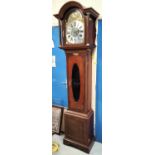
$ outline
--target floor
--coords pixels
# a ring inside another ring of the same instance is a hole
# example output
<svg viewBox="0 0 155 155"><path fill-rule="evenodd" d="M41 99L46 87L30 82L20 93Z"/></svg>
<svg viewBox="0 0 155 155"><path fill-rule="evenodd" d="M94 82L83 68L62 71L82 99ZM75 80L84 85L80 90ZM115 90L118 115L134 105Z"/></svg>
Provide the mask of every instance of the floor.
<svg viewBox="0 0 155 155"><path fill-rule="evenodd" d="M53 153L53 155L88 155L88 154L75 148L68 146L67 146L63 144L63 140L64 136L62 134L61 136L57 135L53 135L52 137L52 141L58 143L60 146L60 148L58 152ZM102 144L98 142L95 142L94 145L91 150L89 154L90 155L102 155Z"/></svg>

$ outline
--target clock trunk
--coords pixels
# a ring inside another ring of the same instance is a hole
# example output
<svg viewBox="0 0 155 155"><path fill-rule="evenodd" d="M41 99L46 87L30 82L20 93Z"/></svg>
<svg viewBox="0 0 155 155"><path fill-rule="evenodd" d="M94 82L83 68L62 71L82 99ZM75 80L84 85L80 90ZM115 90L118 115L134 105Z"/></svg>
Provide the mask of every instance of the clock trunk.
<svg viewBox="0 0 155 155"><path fill-rule="evenodd" d="M67 50L66 54L67 62L67 72L68 90L68 99L69 103L68 108L69 110L73 110L77 112L81 112L86 113L90 111L91 109L91 90L92 84L91 86L92 80L92 63L91 54L90 50Z"/></svg>
<svg viewBox="0 0 155 155"><path fill-rule="evenodd" d="M86 152L89 152L92 146L93 142L94 135L93 132L93 122L94 114L91 108L92 87L91 82L92 84L92 51L89 49L85 50L66 50L67 69L68 91L68 102L69 100L68 110L65 114L65 134L64 143L70 145L74 146Z"/></svg>

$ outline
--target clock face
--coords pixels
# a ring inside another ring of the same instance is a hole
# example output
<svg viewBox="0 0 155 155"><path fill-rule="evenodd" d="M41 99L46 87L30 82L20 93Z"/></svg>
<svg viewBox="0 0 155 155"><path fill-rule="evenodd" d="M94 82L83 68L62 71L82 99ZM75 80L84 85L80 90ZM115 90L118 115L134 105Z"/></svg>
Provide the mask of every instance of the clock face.
<svg viewBox="0 0 155 155"><path fill-rule="evenodd" d="M70 14L66 23L66 44L80 44L84 42L84 20L80 12L80 11L77 10L75 11Z"/></svg>

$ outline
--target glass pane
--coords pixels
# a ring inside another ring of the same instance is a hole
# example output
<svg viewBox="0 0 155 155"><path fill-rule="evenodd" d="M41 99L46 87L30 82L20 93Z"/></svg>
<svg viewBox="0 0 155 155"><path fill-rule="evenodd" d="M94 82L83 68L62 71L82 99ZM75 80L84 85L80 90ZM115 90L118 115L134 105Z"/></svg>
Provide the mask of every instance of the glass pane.
<svg viewBox="0 0 155 155"><path fill-rule="evenodd" d="M79 100L80 92L80 80L79 69L77 64L75 64L73 65L72 74L72 86L73 94L75 101L78 101Z"/></svg>

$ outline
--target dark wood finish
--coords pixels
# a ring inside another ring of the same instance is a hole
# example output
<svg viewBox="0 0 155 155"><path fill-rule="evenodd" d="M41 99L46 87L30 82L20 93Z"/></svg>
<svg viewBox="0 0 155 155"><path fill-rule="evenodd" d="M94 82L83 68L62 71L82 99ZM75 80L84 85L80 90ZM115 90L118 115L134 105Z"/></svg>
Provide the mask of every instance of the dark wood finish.
<svg viewBox="0 0 155 155"><path fill-rule="evenodd" d="M62 6L58 14L54 15L59 21L60 31L60 48L64 49L65 54L66 52L67 70L68 92L68 110L65 114L65 133L64 144L73 146L86 152L89 152L93 144L94 135L93 132L93 124L94 114L91 107L92 91L92 53L95 47L96 30L95 25L96 20L99 14L92 8L85 8L80 4L74 1L70 1ZM68 17L73 11L78 9L80 11L84 20L84 42L80 44L66 44L66 22ZM77 85L80 86L78 90L80 89L80 94L78 99L75 99L75 93L73 87L73 67L76 64L78 67L79 74L78 75L79 79Z"/></svg>
<svg viewBox="0 0 155 155"><path fill-rule="evenodd" d="M95 46L96 31L95 26L95 22L99 14L92 8L85 8L80 4L74 1L71 1L63 5L59 12L60 13L53 15L59 20L60 32L61 30L60 37L60 48L65 49L83 49L94 48ZM68 16L70 12L76 10L76 9L80 10L83 16L85 25L85 42L82 44L69 44L71 45L64 43L66 42L65 31L66 23L65 23Z"/></svg>
<svg viewBox="0 0 155 155"><path fill-rule="evenodd" d="M61 128L61 132L64 133L65 133L65 125L64 116L67 110L68 109L64 108L63 111L62 123Z"/></svg>
<svg viewBox="0 0 155 155"><path fill-rule="evenodd" d="M74 52L66 52L67 64L67 68L68 92L68 98L69 104L68 106L69 110L72 110L81 112L86 113L90 111L91 109L91 90L92 84L91 86L92 80L91 76L92 72L92 66L91 51L89 50L88 49L86 53L85 50L74 50ZM74 97L73 96L73 92L71 84L72 80L72 69L74 64L76 64L79 66L80 76L80 97L78 101L75 101Z"/></svg>
<svg viewBox="0 0 155 155"><path fill-rule="evenodd" d="M89 111L89 113L85 114L68 110L65 114L65 133L64 144L73 146L88 153L89 153L90 150L92 146L93 142L93 137L94 139L93 132L93 111Z"/></svg>

